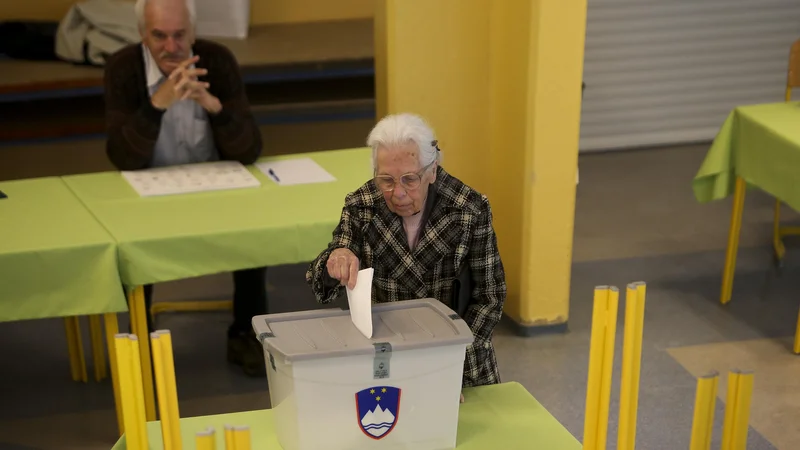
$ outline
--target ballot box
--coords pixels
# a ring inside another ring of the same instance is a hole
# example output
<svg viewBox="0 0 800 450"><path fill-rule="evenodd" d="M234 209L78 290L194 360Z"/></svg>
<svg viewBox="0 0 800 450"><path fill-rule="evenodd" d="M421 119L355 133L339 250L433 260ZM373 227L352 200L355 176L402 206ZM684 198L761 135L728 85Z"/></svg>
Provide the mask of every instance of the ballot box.
<svg viewBox="0 0 800 450"><path fill-rule="evenodd" d="M266 360L268 381L278 439L284 450L393 449L435 450L455 448L459 406L466 346L474 340L466 322L446 306L432 298L372 305L373 334L370 340L353 325L349 311L334 309L256 316L252 321L254 329L262 343Z"/></svg>

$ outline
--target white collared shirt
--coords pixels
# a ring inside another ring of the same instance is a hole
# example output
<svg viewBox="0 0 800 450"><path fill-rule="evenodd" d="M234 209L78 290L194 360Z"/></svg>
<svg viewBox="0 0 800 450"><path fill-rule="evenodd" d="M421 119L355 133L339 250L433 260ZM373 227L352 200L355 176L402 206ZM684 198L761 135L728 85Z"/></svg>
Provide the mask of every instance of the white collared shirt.
<svg viewBox="0 0 800 450"><path fill-rule="evenodd" d="M214 143L212 132L206 111L193 100L187 99L174 102L166 111L162 117L160 132L154 150L151 167L167 166L211 161L219 159L219 155ZM148 48L143 45L144 60L147 85L150 97L154 94L166 78L157 65Z"/></svg>

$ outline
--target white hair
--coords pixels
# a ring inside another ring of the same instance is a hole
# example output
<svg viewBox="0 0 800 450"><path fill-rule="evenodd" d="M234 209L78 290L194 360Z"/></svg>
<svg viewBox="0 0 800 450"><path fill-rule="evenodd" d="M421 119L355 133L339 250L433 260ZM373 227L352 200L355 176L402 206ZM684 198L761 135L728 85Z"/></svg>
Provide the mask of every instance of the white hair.
<svg viewBox="0 0 800 450"><path fill-rule="evenodd" d="M435 161L441 163L442 157L433 131L421 116L407 113L386 116L377 123L368 136L367 145L372 148L373 169L377 170L377 152L380 147L387 149L411 143L415 143L419 150L419 160L422 167L426 167Z"/></svg>
<svg viewBox="0 0 800 450"><path fill-rule="evenodd" d="M145 9L148 2L160 2L165 0L136 0L134 8L138 23L139 29L142 30L145 28ZM182 0L184 1L189 14L189 19L192 26L195 26L196 10L194 0ZM176 0L169 0L174 1Z"/></svg>

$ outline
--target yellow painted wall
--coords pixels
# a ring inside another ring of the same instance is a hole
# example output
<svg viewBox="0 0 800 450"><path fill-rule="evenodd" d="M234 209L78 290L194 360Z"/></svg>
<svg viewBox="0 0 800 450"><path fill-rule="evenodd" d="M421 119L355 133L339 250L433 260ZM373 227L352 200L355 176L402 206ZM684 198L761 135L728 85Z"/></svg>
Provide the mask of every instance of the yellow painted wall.
<svg viewBox="0 0 800 450"><path fill-rule="evenodd" d="M258 25L277 23L287 23L334 20L369 18L373 17L375 0L251 0L251 24ZM56 21L61 19L72 5L81 0L32 0L28 1L0 0L0 21L7 20L47 20Z"/></svg>
<svg viewBox="0 0 800 450"><path fill-rule="evenodd" d="M0 20L4 21L9 20L41 20L56 21L61 19L75 2L75 0L34 0L26 1L0 0Z"/></svg>
<svg viewBox="0 0 800 450"><path fill-rule="evenodd" d="M389 112L412 111L427 117L436 130L445 157L443 165L456 176L489 196L493 207L501 254L506 267L509 292L505 312L522 325L552 325L568 321L578 139L586 0L557 1L545 0L381 0L376 15L376 89L379 116Z"/></svg>
<svg viewBox="0 0 800 450"><path fill-rule="evenodd" d="M272 23L287 23L319 21L353 19L372 18L374 13L376 0L251 0L251 24L258 25Z"/></svg>
<svg viewBox="0 0 800 450"><path fill-rule="evenodd" d="M568 318L573 237L577 163L586 18L586 0L555 1L541 0L532 2L530 44L528 51L529 84L526 96L529 128L526 140L526 167L530 170L526 175L524 203L525 210L523 228L523 278L519 319L524 324L549 324L566 322Z"/></svg>
<svg viewBox="0 0 800 450"><path fill-rule="evenodd" d="M436 129L446 168L467 183L482 191L489 190L489 181L485 176L489 139L486 107L489 102L488 34L490 25L489 17L486 13L490 0L384 0L379 2L375 17L376 96L378 117L390 112L411 111L428 118Z"/></svg>
<svg viewBox="0 0 800 450"><path fill-rule="evenodd" d="M525 215L530 213L522 206L530 201L525 199L529 189L525 179L531 159L528 138L529 123L522 119L528 116L528 68L530 32L530 0L508 0L494 3L490 12L491 22L491 32L489 38L491 45L491 56L488 64L493 72L490 88L491 102L487 117L492 149L490 156L490 177L491 190L488 194L491 202L495 219L494 223L505 268L508 294L504 311L511 317L521 322L522 288L527 269L523 267L523 256L527 253L522 244L522 233Z"/></svg>

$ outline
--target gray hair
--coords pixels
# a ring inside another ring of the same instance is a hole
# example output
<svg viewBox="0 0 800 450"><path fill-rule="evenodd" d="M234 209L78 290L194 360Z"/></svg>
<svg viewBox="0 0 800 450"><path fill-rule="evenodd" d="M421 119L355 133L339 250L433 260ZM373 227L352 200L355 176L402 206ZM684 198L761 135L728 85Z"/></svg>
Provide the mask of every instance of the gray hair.
<svg viewBox="0 0 800 450"><path fill-rule="evenodd" d="M148 2L161 2L165 0L136 0L134 8L138 23L139 29L142 30L145 28L145 9ZM189 19L192 26L195 26L196 15L195 0L182 0L184 1L189 14ZM169 0L173 2L177 0Z"/></svg>
<svg viewBox="0 0 800 450"><path fill-rule="evenodd" d="M373 169L377 170L377 152L380 147L384 148L413 143L418 147L420 163L422 167L428 166L435 161L441 163L442 156L438 149L438 145L433 131L421 116L407 113L386 116L377 123L368 136L367 145L372 148L372 155Z"/></svg>

